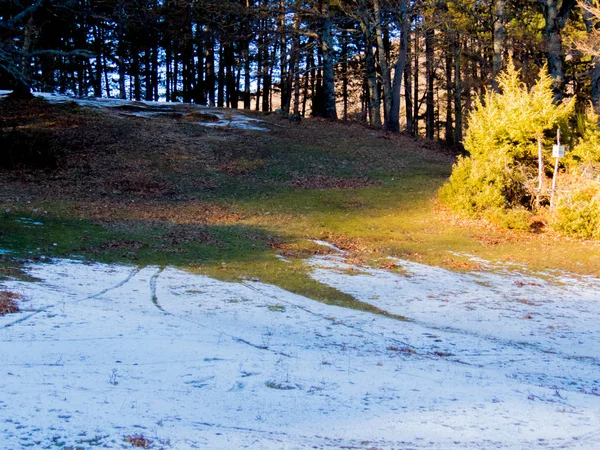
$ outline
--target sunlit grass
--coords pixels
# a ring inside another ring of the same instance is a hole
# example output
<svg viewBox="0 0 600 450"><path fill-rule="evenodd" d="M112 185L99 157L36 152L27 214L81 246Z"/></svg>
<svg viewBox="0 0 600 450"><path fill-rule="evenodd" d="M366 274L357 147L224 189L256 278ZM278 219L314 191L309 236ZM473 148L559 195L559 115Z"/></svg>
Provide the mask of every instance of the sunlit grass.
<svg viewBox="0 0 600 450"><path fill-rule="evenodd" d="M147 159L148 174L140 173L140 180L167 181L178 190L176 194L136 197L136 193L111 196L111 188L103 188L107 195L89 200L79 198L77 193L59 196L46 195L18 184L0 190L4 213L0 215L0 248L12 251L0 261L1 270L13 270L20 259L63 257L110 263L174 266L228 281L259 280L323 302L381 313L376 309L311 278L306 259L329 250L311 241L321 239L340 247L351 261L390 268L388 256L459 270L484 269L471 256L498 264L512 263L528 265L529 270L540 271L555 269L584 274L600 274L599 244L500 229L485 223L459 219L440 207L435 194L450 174L452 159L403 137L391 137L358 127L308 121L277 133L237 133L215 130L203 134L187 126L167 130L173 143L189 132L206 147L201 155L178 146L173 150L146 148L132 140L120 156L125 160ZM54 183L45 173L38 173L33 180ZM30 203L5 199L28 196ZM99 156L98 164L105 164L107 156ZM102 187L103 179L93 179L95 185ZM124 171L122 179L132 175ZM56 183L64 183L68 175Z"/></svg>

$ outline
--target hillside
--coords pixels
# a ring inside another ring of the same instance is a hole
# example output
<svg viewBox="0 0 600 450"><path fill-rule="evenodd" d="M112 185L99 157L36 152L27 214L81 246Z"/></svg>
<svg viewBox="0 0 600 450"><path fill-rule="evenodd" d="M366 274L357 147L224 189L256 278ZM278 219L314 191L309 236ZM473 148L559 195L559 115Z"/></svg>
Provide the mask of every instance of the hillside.
<svg viewBox="0 0 600 450"><path fill-rule="evenodd" d="M598 436L599 268L597 243L564 239L535 226L530 233L510 231L454 217L438 205L435 192L448 177L454 158L444 150L404 136L392 136L356 125L314 120L291 122L278 116L178 105L114 101L74 101L54 96L24 102L0 101L0 136L4 165L0 190L0 357L5 372L0 381L0 444L8 448L77 449L142 447L167 450L241 448L465 449L592 448Z"/></svg>
<svg viewBox="0 0 600 450"><path fill-rule="evenodd" d="M287 279L290 271L275 255L298 259L325 251L310 240L323 239L351 252L353 257L374 260L392 256L454 268L471 268L466 254L492 261L526 263L533 270L560 269L578 273L598 273L597 243L567 240L552 234L518 233L454 217L436 203L436 191L449 175L454 157L443 149L406 136L391 135L356 124L343 124L313 119L295 123L275 115L196 107L192 105L131 102L113 100L72 102L65 98L46 96L51 102L41 99L26 102L0 101L0 136L3 152L0 203L3 212L0 246L11 248L20 256L76 256L107 262L167 263L225 274ZM23 225L30 220L45 223L42 230ZM539 224L532 223L532 231L539 232ZM222 261L227 263L228 271L220 270Z"/></svg>

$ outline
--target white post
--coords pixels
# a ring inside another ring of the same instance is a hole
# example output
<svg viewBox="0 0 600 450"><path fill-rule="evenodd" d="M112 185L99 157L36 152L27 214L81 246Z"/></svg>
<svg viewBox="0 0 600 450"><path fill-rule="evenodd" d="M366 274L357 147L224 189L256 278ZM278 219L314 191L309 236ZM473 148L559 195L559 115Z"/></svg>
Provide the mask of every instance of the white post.
<svg viewBox="0 0 600 450"><path fill-rule="evenodd" d="M556 186L559 162L560 157L557 154L556 158L553 176L552 184L552 188L550 202L550 208L552 208ZM557 146L560 147L560 127L557 131Z"/></svg>
<svg viewBox="0 0 600 450"><path fill-rule="evenodd" d="M542 141L542 137L540 134L538 137L538 189L536 201L536 207L539 208L543 185L543 174L544 170L543 163L543 154Z"/></svg>

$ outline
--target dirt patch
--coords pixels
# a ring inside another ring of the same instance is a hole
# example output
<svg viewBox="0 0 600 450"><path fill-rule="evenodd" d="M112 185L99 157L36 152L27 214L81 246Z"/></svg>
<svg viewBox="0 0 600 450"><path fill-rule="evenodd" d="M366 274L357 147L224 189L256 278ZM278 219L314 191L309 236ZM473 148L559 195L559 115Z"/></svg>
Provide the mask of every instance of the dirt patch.
<svg viewBox="0 0 600 450"><path fill-rule="evenodd" d="M8 314L16 313L21 312L15 300L23 298L18 294L7 291L0 291L0 316Z"/></svg>

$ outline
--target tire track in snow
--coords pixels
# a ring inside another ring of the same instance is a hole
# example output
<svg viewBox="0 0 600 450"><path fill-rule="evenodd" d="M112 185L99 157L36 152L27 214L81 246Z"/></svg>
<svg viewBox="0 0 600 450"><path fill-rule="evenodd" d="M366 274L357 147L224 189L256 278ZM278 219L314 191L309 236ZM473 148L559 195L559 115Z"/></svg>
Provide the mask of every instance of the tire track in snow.
<svg viewBox="0 0 600 450"><path fill-rule="evenodd" d="M179 320L184 321L215 332L228 337L235 341L252 347L259 350L268 351L275 354L289 358L293 357L286 353L273 350L267 346L255 344L240 337L223 331L214 329L190 319L184 317L170 312L166 310L160 305L157 294L157 282L160 275L165 269L165 267L161 267L150 279L151 300L155 307L165 314L175 318Z"/></svg>
<svg viewBox="0 0 600 450"><path fill-rule="evenodd" d="M81 299L75 300L70 303L79 303L88 300L97 298L113 290L117 289L121 287L127 283L136 275L140 272L141 268L136 266L124 279L116 284L101 291L95 294L87 296ZM60 305L54 304L32 311L29 315L20 318L12 322L6 324L1 327L6 328L20 324L41 313L46 312Z"/></svg>
<svg viewBox="0 0 600 450"><path fill-rule="evenodd" d="M158 299L156 292L157 281L160 274L164 271L165 267L164 266L159 268L159 269L150 279L149 283L151 298L151 300L155 307L165 314L172 315L172 314L168 312L159 304Z"/></svg>
<svg viewBox="0 0 600 450"><path fill-rule="evenodd" d="M117 289L121 287L127 283L136 275L141 271L141 267L135 267L128 275L125 279L113 286L105 289L96 294L87 297L84 299L78 301L82 301L99 297L113 290Z"/></svg>
<svg viewBox="0 0 600 450"><path fill-rule="evenodd" d="M278 302L282 302L299 309L310 315L320 318L324 320L329 320L325 315L312 311L306 307L285 300L270 294L266 293L260 289L245 282L241 282L245 287L259 293L264 296L272 299ZM380 336L391 342L407 347L411 349L417 349L413 345L401 340L384 336L383 333L375 333L370 331L366 331L360 327L347 324L343 322L337 324L350 329L371 336ZM381 316L391 319L399 320L389 316Z"/></svg>

